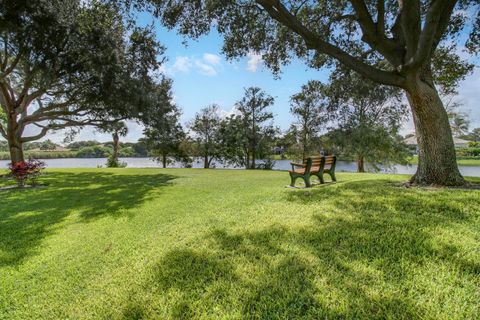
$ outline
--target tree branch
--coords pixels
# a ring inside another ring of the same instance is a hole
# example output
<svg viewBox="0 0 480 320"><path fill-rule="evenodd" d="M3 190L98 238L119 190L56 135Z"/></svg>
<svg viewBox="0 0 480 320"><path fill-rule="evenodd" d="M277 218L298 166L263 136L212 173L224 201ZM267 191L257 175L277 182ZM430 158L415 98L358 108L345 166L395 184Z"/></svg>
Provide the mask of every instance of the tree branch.
<svg viewBox="0 0 480 320"><path fill-rule="evenodd" d="M22 143L24 143L34 141L40 139L45 136L50 128L48 126L44 126L39 134L33 136L27 137L23 137L20 139Z"/></svg>
<svg viewBox="0 0 480 320"><path fill-rule="evenodd" d="M5 43L5 46L4 51L6 56L5 57L4 63L2 65L2 70L1 68L2 73L0 75L0 81L3 81L16 67L20 60L22 56L22 50L21 50L16 54L15 58L10 65L10 66L7 67L8 61L7 43Z"/></svg>
<svg viewBox="0 0 480 320"><path fill-rule="evenodd" d="M378 0L377 4L378 10L377 14L379 19L376 24L369 12L364 0L350 0L357 16L357 22L362 30L363 35L362 40L371 46L370 47L376 50L381 54L395 66L399 66L401 64L402 58L399 52L397 43L385 37L384 30L384 1ZM382 5L379 4L380 1Z"/></svg>
<svg viewBox="0 0 480 320"><path fill-rule="evenodd" d="M42 138L47 134L49 130L56 130L63 129L69 127L81 127L89 125L94 126L98 126L106 123L107 121L102 120L98 119L76 120L65 118L57 118L56 121L64 121L64 123L51 123L45 126L35 123L32 124L43 129L41 131L39 134L33 136L21 138L21 142L24 143L34 141ZM118 121L120 120L115 120Z"/></svg>
<svg viewBox="0 0 480 320"><path fill-rule="evenodd" d="M385 37L385 5L384 0L377 0L377 21L376 26L377 32L381 37Z"/></svg>
<svg viewBox="0 0 480 320"><path fill-rule="evenodd" d="M76 120L74 119L57 117L54 121L63 121L63 123L53 122L46 125L42 125L38 123L32 122L31 124L43 129L40 133L34 136L21 138L21 140L23 143L37 140L43 137L47 134L49 130L55 130L64 129L68 127L73 127L94 126L111 125L119 122L120 121L125 120L124 118L107 120L99 119L90 119Z"/></svg>
<svg viewBox="0 0 480 320"><path fill-rule="evenodd" d="M406 47L406 54L403 63L408 63L411 58L417 51L418 44L421 31L421 23L420 0L398 0L399 5L401 14L400 15L400 26L405 43Z"/></svg>
<svg viewBox="0 0 480 320"><path fill-rule="evenodd" d="M22 112L26 110L29 105L30 105L32 101L42 96L46 91L45 89L38 89L32 93L28 95L26 95L22 100L24 101L20 101L18 108L19 108L18 112Z"/></svg>
<svg viewBox="0 0 480 320"><path fill-rule="evenodd" d="M11 107L12 105L12 98L8 89L5 82L0 81L0 102L6 107Z"/></svg>
<svg viewBox="0 0 480 320"><path fill-rule="evenodd" d="M404 78L395 72L390 72L378 69L367 64L359 59L352 56L338 47L325 41L313 32L309 30L294 16L287 9L279 0L256 0L257 3L264 8L271 17L278 22L284 25L302 37L306 44L307 48L316 50L321 53L326 54L338 60L343 64L356 71L368 78L374 81L385 84L400 87L404 87Z"/></svg>
<svg viewBox="0 0 480 320"><path fill-rule="evenodd" d="M432 2L427 12L423 29L421 32L418 42L418 46L416 52L410 60L406 64L406 68L415 68L431 58L431 56L443 33L448 25L449 19L458 0L437 0Z"/></svg>
<svg viewBox="0 0 480 320"><path fill-rule="evenodd" d="M26 124L47 120L54 120L53 118L58 115L63 116L73 115L72 116L79 114L78 113L82 109L78 109L74 111L62 110L62 109L66 108L76 102L75 98L71 97L70 99L62 103L50 103L47 107L43 107L43 103L39 98L38 101L39 108L31 114L19 120L19 123Z"/></svg>

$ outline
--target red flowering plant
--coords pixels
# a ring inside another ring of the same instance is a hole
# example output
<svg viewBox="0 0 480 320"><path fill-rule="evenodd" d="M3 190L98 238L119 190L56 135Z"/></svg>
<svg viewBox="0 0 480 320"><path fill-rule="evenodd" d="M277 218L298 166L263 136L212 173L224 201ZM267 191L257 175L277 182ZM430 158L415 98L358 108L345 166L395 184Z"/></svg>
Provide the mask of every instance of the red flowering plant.
<svg viewBox="0 0 480 320"><path fill-rule="evenodd" d="M42 172L45 168L45 163L39 160L29 159L28 161L16 162L12 162L9 167L11 176L16 180L19 187L24 187L26 183L29 179L33 186L37 185L38 179Z"/></svg>

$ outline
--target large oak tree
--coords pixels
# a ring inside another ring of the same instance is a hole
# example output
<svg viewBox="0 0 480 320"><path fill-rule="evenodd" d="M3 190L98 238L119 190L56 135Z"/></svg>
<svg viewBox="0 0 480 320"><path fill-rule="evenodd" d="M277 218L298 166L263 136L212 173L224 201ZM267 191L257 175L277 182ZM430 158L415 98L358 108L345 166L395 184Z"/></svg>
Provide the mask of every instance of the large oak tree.
<svg viewBox="0 0 480 320"><path fill-rule="evenodd" d="M197 37L209 32L213 25L224 38L223 52L230 58L244 56L252 51L261 53L267 65L277 74L282 65L297 57L305 60L308 66L316 68L331 67L341 64L378 83L403 89L408 99L413 116L420 151L418 169L411 181L418 184L461 185L465 183L457 167L454 146L448 118L437 90L436 84L444 85L447 89L464 77L471 67L463 62L455 53L457 44L464 45L472 53L478 53L480 41L480 20L478 0L341 0L337 1L311 0L138 0L133 2L140 6L148 5L166 26L177 29L181 34Z"/></svg>
<svg viewBox="0 0 480 320"><path fill-rule="evenodd" d="M154 73L159 65L158 55L163 52L163 47L157 42L151 29L137 27L125 18L117 6L97 1L63 0L35 1L19 0L13 1L1 0L0 8L0 107L6 116L0 123L0 133L8 142L12 162L24 161L23 144L43 137L52 130L89 125L99 125L125 118L140 117L146 114L152 102L152 88L155 82ZM26 135L27 127L38 128L30 136Z"/></svg>

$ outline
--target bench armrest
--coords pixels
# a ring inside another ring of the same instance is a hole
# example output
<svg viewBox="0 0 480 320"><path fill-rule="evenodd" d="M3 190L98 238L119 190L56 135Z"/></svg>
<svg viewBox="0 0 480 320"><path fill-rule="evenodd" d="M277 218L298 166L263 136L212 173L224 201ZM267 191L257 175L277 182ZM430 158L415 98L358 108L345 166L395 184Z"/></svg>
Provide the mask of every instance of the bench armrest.
<svg viewBox="0 0 480 320"><path fill-rule="evenodd" d="M292 167L292 170L295 170L295 167L301 167L305 168L306 166L307 165L291 162L290 163Z"/></svg>

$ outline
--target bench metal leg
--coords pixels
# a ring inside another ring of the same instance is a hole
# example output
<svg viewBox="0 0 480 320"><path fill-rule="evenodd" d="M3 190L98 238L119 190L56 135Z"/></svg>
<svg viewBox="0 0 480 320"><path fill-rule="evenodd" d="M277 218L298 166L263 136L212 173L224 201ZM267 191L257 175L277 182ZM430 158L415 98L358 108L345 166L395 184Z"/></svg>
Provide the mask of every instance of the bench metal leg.
<svg viewBox="0 0 480 320"><path fill-rule="evenodd" d="M311 187L310 179L310 175L304 175L306 176L302 176L302 177L305 182L306 187L309 188Z"/></svg>
<svg viewBox="0 0 480 320"><path fill-rule="evenodd" d="M310 179L310 175L290 175L291 181L290 185L291 187L295 187L295 183L297 178L300 178L304 180L305 184L306 187L309 188L311 187Z"/></svg>
<svg viewBox="0 0 480 320"><path fill-rule="evenodd" d="M335 172L329 172L329 173L333 182L334 180L336 183L337 180L335 174Z"/></svg>
<svg viewBox="0 0 480 320"><path fill-rule="evenodd" d="M320 184L325 184L325 182L323 176L323 172L320 172L315 175L318 177L318 178L320 182Z"/></svg>
<svg viewBox="0 0 480 320"><path fill-rule="evenodd" d="M299 176L294 176L290 175L291 181L290 185L291 187L295 187L295 182L298 177Z"/></svg>

